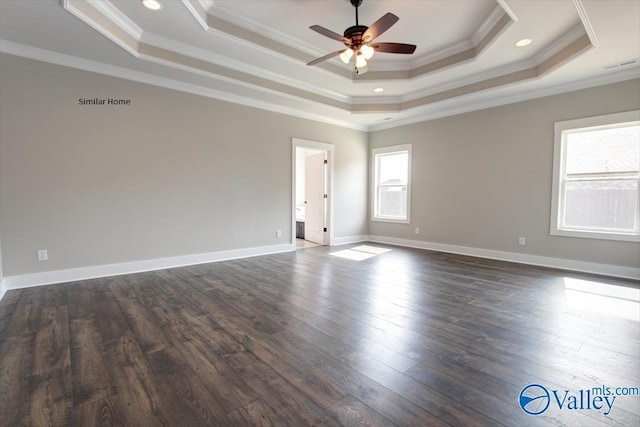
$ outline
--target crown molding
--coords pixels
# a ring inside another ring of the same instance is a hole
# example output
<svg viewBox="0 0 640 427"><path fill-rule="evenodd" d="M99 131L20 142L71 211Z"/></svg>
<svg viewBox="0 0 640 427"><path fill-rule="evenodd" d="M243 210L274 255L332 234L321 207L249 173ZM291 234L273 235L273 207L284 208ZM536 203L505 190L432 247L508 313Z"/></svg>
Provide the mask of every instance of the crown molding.
<svg viewBox="0 0 640 427"><path fill-rule="evenodd" d="M122 29L133 38L137 40L141 39L143 32L144 31L110 2L106 1L88 0L86 1L103 14ZM72 0L62 0L68 2Z"/></svg>
<svg viewBox="0 0 640 427"><path fill-rule="evenodd" d="M415 109L415 113L410 117L386 121L368 126L355 124L348 120L333 119L324 114L306 112L298 106L285 106L259 100L255 97L241 95L236 92L230 92L188 83L128 69L16 43L0 39L0 52L59 65L152 85L256 108L360 131L375 131L399 127L436 119L543 97L634 79L640 78L640 72L637 67L609 73L605 75L573 82L560 84L544 89L535 89L509 96L498 95L489 99L485 98L474 100L467 97L463 104L456 99L444 99ZM385 111L390 113L398 112L398 102L393 102Z"/></svg>
<svg viewBox="0 0 640 427"><path fill-rule="evenodd" d="M504 1L498 0L495 7L487 18L473 34L470 38L470 40L474 46L479 45L483 39L487 37L493 28L497 25L504 15L507 15L510 21L514 23L518 21L517 17L506 4Z"/></svg>
<svg viewBox="0 0 640 427"><path fill-rule="evenodd" d="M203 30L208 31L209 27L207 21L207 17L208 15L207 10L210 9L204 6L202 1L181 0L183 4L202 28Z"/></svg>
<svg viewBox="0 0 640 427"><path fill-rule="evenodd" d="M210 14L197 0L181 0L181 2L204 29L209 33L217 35L241 44L277 57L284 60L298 64L313 59L312 55L304 52L296 48L275 40L271 40L256 32L251 29L248 29L229 21ZM344 73L337 72L339 75Z"/></svg>
<svg viewBox="0 0 640 427"><path fill-rule="evenodd" d="M61 0L62 7L122 48L133 56L138 57L138 44L143 31L127 19L119 19L123 15L112 11L111 15L112 19L108 17L110 5L102 4L93 0ZM95 7L96 3L100 6Z"/></svg>
<svg viewBox="0 0 640 427"><path fill-rule="evenodd" d="M640 70L633 68L615 72L605 75L567 83L563 83L543 89L536 88L512 95L498 95L491 98L482 98L477 100L467 99L465 103L453 103L450 99L431 106L431 110L421 110L411 117L382 123L369 126L368 131L376 131L395 128L413 124L467 113L480 110L561 94L635 79L640 79Z"/></svg>
<svg viewBox="0 0 640 427"><path fill-rule="evenodd" d="M578 40L586 34L584 27L579 24L558 38L535 55L532 59L536 65L540 65L554 56L570 45ZM590 43L591 47L594 47L592 43Z"/></svg>
<svg viewBox="0 0 640 427"><path fill-rule="evenodd" d="M470 40L467 40L428 56L424 62L419 60L414 68L390 71L370 71L362 76L358 76L357 80L377 80L381 81L388 80L415 79L456 66L459 66L477 59L498 39L515 23L506 13L502 13L494 23L494 18L490 17L491 25L477 45Z"/></svg>
<svg viewBox="0 0 640 427"><path fill-rule="evenodd" d="M416 91L401 97L401 102L407 102L414 101L418 99L462 87L501 77L502 76L529 69L534 68L537 64L530 59L526 59L521 61L504 66L493 68L477 74L471 77L467 77L456 79L446 83Z"/></svg>
<svg viewBox="0 0 640 427"><path fill-rule="evenodd" d="M186 56L221 66L235 71L239 73L245 73L263 78L304 91L311 93L315 93L344 103L348 103L352 102L352 97L332 91L321 89L306 82L282 77L281 75L266 69L251 65L219 55L210 51L198 48L182 43L151 33L145 33L143 40L144 45L157 47L170 52L180 52Z"/></svg>
<svg viewBox="0 0 640 427"><path fill-rule="evenodd" d="M202 7L207 11L211 8L212 8L214 4L214 0L198 0Z"/></svg>
<svg viewBox="0 0 640 427"><path fill-rule="evenodd" d="M317 46L304 42L285 33L273 29L246 17L218 7L212 1L213 7L205 9L209 15L243 29L247 30L261 38L275 41L291 48L295 48L315 57L326 53L319 50ZM188 0L181 0L184 2Z"/></svg>
<svg viewBox="0 0 640 427"><path fill-rule="evenodd" d="M598 39L595 32L587 13L584 7L582 0L572 0L577 12L581 22L590 40L591 44L595 47L599 45Z"/></svg>
<svg viewBox="0 0 640 427"><path fill-rule="evenodd" d="M108 64L15 43L0 39L0 53L4 53L63 66L129 80L219 100L247 106L273 112L361 131L368 131L368 126L356 124L348 120L335 119L326 114L314 113L307 111L300 107L300 100L290 106L261 100L255 95L241 94L232 87L224 87L232 91L212 88L158 76ZM276 95L282 95L275 92Z"/></svg>

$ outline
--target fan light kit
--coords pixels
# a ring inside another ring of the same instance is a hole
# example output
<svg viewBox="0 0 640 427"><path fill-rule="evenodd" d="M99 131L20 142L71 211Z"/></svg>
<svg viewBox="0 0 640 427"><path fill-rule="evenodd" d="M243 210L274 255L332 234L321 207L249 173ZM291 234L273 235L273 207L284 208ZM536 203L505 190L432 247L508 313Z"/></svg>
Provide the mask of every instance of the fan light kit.
<svg viewBox="0 0 640 427"><path fill-rule="evenodd" d="M397 16L391 13L386 14L369 27L363 25L359 25L358 14L358 8L362 3L363 0L349 0L355 9L356 21L356 25L346 29L343 36L318 25L311 26L310 29L332 39L342 42L347 48L326 55L310 62L306 65L313 65L334 57L339 56L342 61L347 65L355 56L355 64L354 66L356 74L361 74L367 71L367 60L371 59L374 53L378 52L402 54L413 54L416 48L415 45L399 43L372 43L374 39L386 31L400 19Z"/></svg>

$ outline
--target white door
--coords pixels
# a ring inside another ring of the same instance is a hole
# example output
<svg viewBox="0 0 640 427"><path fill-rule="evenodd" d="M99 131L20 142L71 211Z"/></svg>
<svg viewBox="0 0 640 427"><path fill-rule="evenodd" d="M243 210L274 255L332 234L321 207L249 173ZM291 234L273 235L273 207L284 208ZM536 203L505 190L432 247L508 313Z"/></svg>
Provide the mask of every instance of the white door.
<svg viewBox="0 0 640 427"><path fill-rule="evenodd" d="M320 244L325 244L324 238L325 216L325 152L305 156L305 240Z"/></svg>

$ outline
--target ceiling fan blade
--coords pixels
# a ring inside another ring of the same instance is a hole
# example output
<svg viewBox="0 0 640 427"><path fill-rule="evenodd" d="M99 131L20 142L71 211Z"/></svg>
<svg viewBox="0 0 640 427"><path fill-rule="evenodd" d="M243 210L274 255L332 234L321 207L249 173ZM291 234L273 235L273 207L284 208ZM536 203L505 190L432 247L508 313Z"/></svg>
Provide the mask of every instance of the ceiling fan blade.
<svg viewBox="0 0 640 427"><path fill-rule="evenodd" d="M399 20L397 16L391 13L387 13L379 19L367 29L363 35L363 39L365 42L369 42L373 40L385 32Z"/></svg>
<svg viewBox="0 0 640 427"><path fill-rule="evenodd" d="M347 49L343 49L338 51L330 53L322 57L316 59L306 64L306 65L310 66L315 65L331 58L339 55Z"/></svg>
<svg viewBox="0 0 640 427"><path fill-rule="evenodd" d="M320 34L332 39L342 42L350 42L350 40L339 34L318 25L314 25L309 27L310 29L319 33Z"/></svg>
<svg viewBox="0 0 640 427"><path fill-rule="evenodd" d="M369 45L377 52L389 53L404 54L413 54L416 49L416 45L400 43L386 43L376 43Z"/></svg>

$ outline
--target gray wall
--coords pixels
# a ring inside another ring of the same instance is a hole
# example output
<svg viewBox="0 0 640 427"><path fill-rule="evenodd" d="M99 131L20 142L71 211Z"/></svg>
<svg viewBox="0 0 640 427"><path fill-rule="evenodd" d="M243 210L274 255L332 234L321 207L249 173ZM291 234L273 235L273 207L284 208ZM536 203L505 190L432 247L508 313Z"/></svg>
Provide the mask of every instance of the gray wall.
<svg viewBox="0 0 640 427"><path fill-rule="evenodd" d="M634 80L371 133L361 132L101 75L2 54L0 58L0 234L2 238L1 269L5 276L288 243L291 238L291 137L335 143L334 237L340 238L367 234L624 266L638 268L639 244L550 236L549 225L554 121L639 109L640 81ZM413 143L412 223L408 225L368 222L368 148ZM78 106L78 98L129 98L134 103L129 107ZM49 262L36 262L36 249L49 249ZM527 246L517 246L519 235L527 238ZM283 238L275 238L275 229L283 230ZM412 232L419 225L420 235Z"/></svg>
<svg viewBox="0 0 640 427"><path fill-rule="evenodd" d="M640 256L640 244L553 236L549 234L554 133L553 122L597 115L640 109L640 80L634 80L508 105L371 133L370 148L409 143L413 144L412 216L410 225L369 222L369 234L430 242L593 262L629 267L638 267ZM518 236L526 236L526 246L518 246ZM420 227L420 235L413 234L416 226Z"/></svg>
<svg viewBox="0 0 640 427"><path fill-rule="evenodd" d="M0 233L2 237L4 272L6 276L29 273L289 243L291 238L292 137L335 144L334 236L338 238L367 234L367 133L293 117L4 54L0 61L1 120L0 125ZM78 106L78 98L131 98L132 106ZM36 249L49 249L49 262L36 261ZM282 229L282 238L276 238L276 229Z"/></svg>
<svg viewBox="0 0 640 427"><path fill-rule="evenodd" d="M0 281L1 283L4 277L3 272L2 262L3 263L2 259L1 244L1 239L0 242Z"/></svg>
<svg viewBox="0 0 640 427"><path fill-rule="evenodd" d="M1 246L2 248L1 237L0 239L0 284L1 284L4 277L3 272L3 266L2 255ZM1 181L1 168L0 170L0 224L2 223L1 194L1 186L2 188ZM2 163L2 148L0 143L0 166ZM2 109L0 107L0 118L2 114ZM1 73L0 74L0 81L2 80ZM2 295L2 291L0 289L0 295ZM0 135L0 142L1 140L1 133Z"/></svg>

